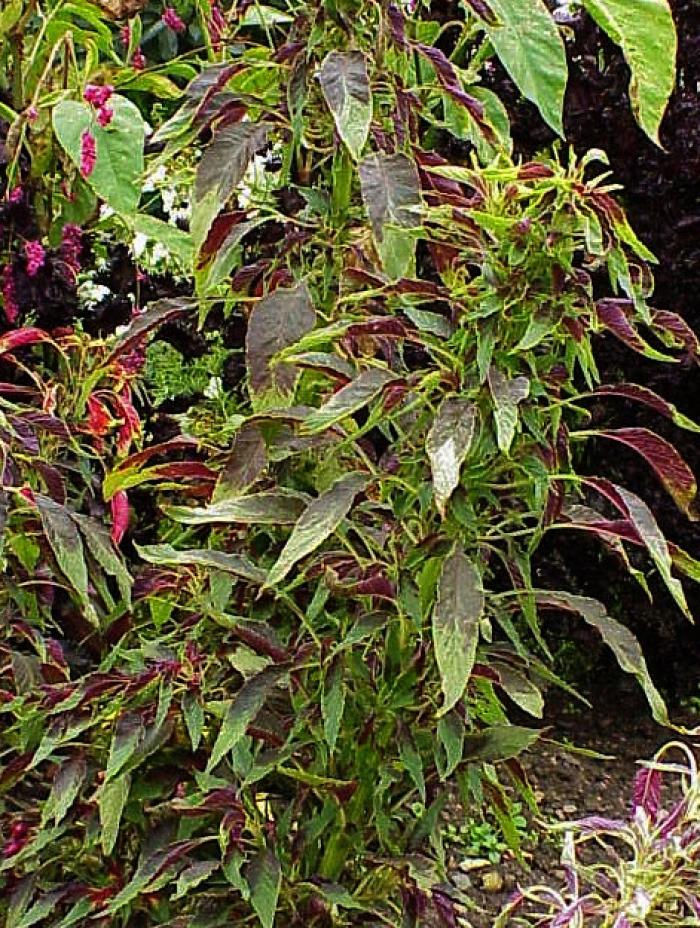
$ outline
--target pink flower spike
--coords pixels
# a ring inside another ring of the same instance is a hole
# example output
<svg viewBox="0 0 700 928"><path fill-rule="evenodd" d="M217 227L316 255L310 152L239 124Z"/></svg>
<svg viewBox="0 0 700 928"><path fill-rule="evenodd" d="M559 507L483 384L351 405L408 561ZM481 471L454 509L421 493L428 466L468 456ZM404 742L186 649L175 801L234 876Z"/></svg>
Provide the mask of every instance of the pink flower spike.
<svg viewBox="0 0 700 928"><path fill-rule="evenodd" d="M16 204L21 202L23 198L24 194L21 184L19 184L12 189L9 194L8 199L11 204Z"/></svg>
<svg viewBox="0 0 700 928"><path fill-rule="evenodd" d="M80 173L85 178L89 177L92 173L94 169L96 161L96 142L94 137L89 130L84 130L81 137L80 166Z"/></svg>
<svg viewBox="0 0 700 928"><path fill-rule="evenodd" d="M131 29L128 24L123 26L120 32L120 38L125 47L128 48L131 40Z"/></svg>
<svg viewBox="0 0 700 928"><path fill-rule="evenodd" d="M62 229L61 256L66 264L75 275L81 270L82 238L82 231L80 227L71 223L67 223Z"/></svg>
<svg viewBox="0 0 700 928"><path fill-rule="evenodd" d="M39 241L27 241L24 246L27 266L27 275L33 278L44 265L45 261L45 250Z"/></svg>
<svg viewBox="0 0 700 928"><path fill-rule="evenodd" d="M173 7L167 7L161 17L163 23L172 30L177 33L181 33L186 30L186 26Z"/></svg>
<svg viewBox="0 0 700 928"><path fill-rule="evenodd" d="M134 70L140 71L145 69L146 65L146 60L144 55L140 48L137 48L133 54L131 63Z"/></svg>
<svg viewBox="0 0 700 928"><path fill-rule="evenodd" d="M114 116L114 112L112 108L106 105L102 105L98 110L97 115L97 120L99 125L104 128L110 124Z"/></svg>
<svg viewBox="0 0 700 928"><path fill-rule="evenodd" d="M8 322L12 325L16 322L19 314L19 307L17 303L14 277L12 268L9 264L4 267L2 278L2 285L3 307L5 316Z"/></svg>
<svg viewBox="0 0 700 928"><path fill-rule="evenodd" d="M97 108L104 106L110 99L114 92L114 87L110 85L99 86L99 85L88 84L85 89L84 94L84 99Z"/></svg>

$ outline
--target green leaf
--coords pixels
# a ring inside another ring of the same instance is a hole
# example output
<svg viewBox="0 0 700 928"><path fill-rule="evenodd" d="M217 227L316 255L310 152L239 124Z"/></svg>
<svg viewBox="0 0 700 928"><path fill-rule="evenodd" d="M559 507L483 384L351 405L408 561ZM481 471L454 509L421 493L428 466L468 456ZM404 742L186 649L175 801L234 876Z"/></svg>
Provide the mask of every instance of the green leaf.
<svg viewBox="0 0 700 928"><path fill-rule="evenodd" d="M60 569L77 593L83 606L87 618L97 627L98 622L97 617L88 597L88 575L83 546L78 530L68 510L63 506L47 497L36 494L35 499L45 534Z"/></svg>
<svg viewBox="0 0 700 928"><path fill-rule="evenodd" d="M432 627L433 643L440 676L444 700L439 714L446 714L462 697L474 664L479 636L479 624L483 614L485 600L480 573L462 551L456 549L444 560L438 584L438 597L433 612Z"/></svg>
<svg viewBox="0 0 700 928"><path fill-rule="evenodd" d="M182 696L181 706L185 723L191 743L193 752L196 752L200 744L204 725L204 712L199 700L195 693L188 691Z"/></svg>
<svg viewBox="0 0 700 928"><path fill-rule="evenodd" d="M494 416L496 425L497 443L500 450L505 453L509 451L515 435L518 421L518 406L529 394L529 380L523 376L516 377L511 380L506 379L498 369L491 367L488 373L488 383L494 403Z"/></svg>
<svg viewBox="0 0 700 928"><path fill-rule="evenodd" d="M198 861L194 863L181 872L176 883L176 892L171 898L174 900L180 899L205 880L221 866L221 861L210 860L208 861Z"/></svg>
<svg viewBox="0 0 700 928"><path fill-rule="evenodd" d="M192 238L190 234L171 224L149 215L137 212L131 219L131 226L134 232L145 235L148 239L160 243L185 266L191 265L194 251Z"/></svg>
<svg viewBox="0 0 700 928"><path fill-rule="evenodd" d="M436 505L444 518L446 505L453 492L459 484L461 467L471 447L476 427L476 407L466 397L452 396L444 399L437 411L434 421L426 440L426 450L430 461Z"/></svg>
<svg viewBox="0 0 700 928"><path fill-rule="evenodd" d="M142 739L144 734L143 726L139 718L132 714L124 714L117 720L116 727L110 746L105 775L105 782L108 782L117 775L133 756L139 743Z"/></svg>
<svg viewBox="0 0 700 928"><path fill-rule="evenodd" d="M42 810L41 828L53 819L55 825L59 824L66 815L76 798L85 780L87 773L86 759L82 754L68 760L61 765L56 773L49 796Z"/></svg>
<svg viewBox="0 0 700 928"><path fill-rule="evenodd" d="M340 52L332 51L325 58L320 68L319 79L325 100L334 118L338 133L355 160L358 160L367 140L373 112L371 92L367 70L367 62L365 56L359 51Z"/></svg>
<svg viewBox="0 0 700 928"><path fill-rule="evenodd" d="M0 36L8 34L21 17L23 10L23 0L10 0L0 14Z"/></svg>
<svg viewBox="0 0 700 928"><path fill-rule="evenodd" d="M440 779L444 780L450 776L462 760L464 744L464 724L457 711L452 711L438 719L437 732L439 740L445 752L446 765L439 764Z"/></svg>
<svg viewBox="0 0 700 928"><path fill-rule="evenodd" d="M273 364L273 358L277 353L294 344L315 326L316 316L307 284L303 282L292 288L279 288L256 303L249 317L246 338L246 361L251 392L255 394L261 394L271 391L277 394L287 394L292 393L299 371L293 365L286 363Z"/></svg>
<svg viewBox="0 0 700 928"><path fill-rule="evenodd" d="M123 774L101 785L97 798L101 831L100 839L102 848L105 855L110 855L115 845L119 831L119 826L124 808L130 791L131 779L130 774Z"/></svg>
<svg viewBox="0 0 700 928"><path fill-rule="evenodd" d="M345 703L345 685L343 675L343 665L341 660L336 660L331 666L326 676L324 688L321 697L321 706L324 728L324 734L331 753L334 751L342 720Z"/></svg>
<svg viewBox="0 0 700 928"><path fill-rule="evenodd" d="M476 734L466 736L464 742L464 760L477 761L488 763L511 759L530 747L542 734L541 729L533 729L512 725L503 725L484 729Z"/></svg>
<svg viewBox="0 0 700 928"><path fill-rule="evenodd" d="M563 105L568 73L565 49L559 30L543 0L488 0L498 23L483 23L500 60L524 97L535 103L544 119L558 135L563 137Z"/></svg>
<svg viewBox="0 0 700 928"><path fill-rule="evenodd" d="M676 68L677 36L668 0L595 0L583 0L584 7L613 41L620 45L631 72L630 97L634 114L640 126L653 141L659 144L658 131L670 96L674 88Z"/></svg>
<svg viewBox="0 0 700 928"><path fill-rule="evenodd" d="M262 475L267 463L267 446L259 425L254 422L246 422L235 434L229 456L217 482L212 498L214 504L229 501L234 501Z"/></svg>
<svg viewBox="0 0 700 928"><path fill-rule="evenodd" d="M244 736L249 725L255 718L264 704L270 691L284 675L285 671L278 666L266 669L244 683L234 700L228 703L220 730L212 750L206 770L210 773L223 758L227 754L237 745Z"/></svg>
<svg viewBox="0 0 700 928"><path fill-rule="evenodd" d="M401 762L408 773L417 789L423 804L426 802L426 790L422 760L412 740L406 737L400 741L399 751Z"/></svg>
<svg viewBox="0 0 700 928"><path fill-rule="evenodd" d="M367 477L358 473L353 473L336 481L327 491L311 502L296 524L278 559L270 570L267 580L267 586L274 586L280 583L295 564L318 548L340 525L350 510L354 499L367 485Z"/></svg>
<svg viewBox="0 0 700 928"><path fill-rule="evenodd" d="M528 677L506 664L495 662L491 665L498 674L500 679L500 685L512 701L524 711L538 718L542 718L544 706L544 701L541 691Z"/></svg>
<svg viewBox="0 0 700 928"><path fill-rule="evenodd" d="M132 102L115 93L110 99L110 106L115 113L109 126L103 128L97 123L95 111L89 104L72 100L64 100L57 104L53 111L53 126L57 139L76 166L81 166L81 139L84 131L89 131L96 141L96 162L93 172L85 179L98 196L117 212L128 215L136 211L140 197L144 160L145 124L138 109Z"/></svg>
<svg viewBox="0 0 700 928"><path fill-rule="evenodd" d="M654 719L660 724L666 726L670 724L666 707L663 699L651 680L640 644L630 630L608 615L604 606L597 600L560 591L536 591L536 597L538 605L558 608L580 614L587 623L599 631L604 641L612 651L622 670L636 677L645 694L652 711Z"/></svg>
<svg viewBox="0 0 700 928"><path fill-rule="evenodd" d="M389 155L378 153L367 156L359 165L362 198L370 219L384 269L389 277L394 280L406 276L412 268L415 250L415 238L402 232L403 229L417 229L420 225L420 213L422 206L419 175L414 161L403 153Z"/></svg>
<svg viewBox="0 0 700 928"><path fill-rule="evenodd" d="M136 546L138 553L142 558L150 563L161 565L190 567L195 566L220 570L238 576L255 583L261 583L265 577L264 573L244 557L220 551L194 549L178 550L167 544L155 545Z"/></svg>
<svg viewBox="0 0 700 928"><path fill-rule="evenodd" d="M281 866L272 851L265 849L258 854L250 863L246 871L246 878L250 888L250 895L251 903L258 917L263 928L273 928L282 878Z"/></svg>
<svg viewBox="0 0 700 928"><path fill-rule="evenodd" d="M386 385L397 378L389 371L379 368L371 368L361 372L356 378L332 395L330 399L308 416L302 425L302 432L306 434L314 434L320 432L350 416L366 405L379 395Z"/></svg>
<svg viewBox="0 0 700 928"><path fill-rule="evenodd" d="M216 523L275 525L294 524L305 508L308 498L298 492L281 490L257 493L214 502L206 507L164 506L163 510L167 516L177 522L194 525Z"/></svg>

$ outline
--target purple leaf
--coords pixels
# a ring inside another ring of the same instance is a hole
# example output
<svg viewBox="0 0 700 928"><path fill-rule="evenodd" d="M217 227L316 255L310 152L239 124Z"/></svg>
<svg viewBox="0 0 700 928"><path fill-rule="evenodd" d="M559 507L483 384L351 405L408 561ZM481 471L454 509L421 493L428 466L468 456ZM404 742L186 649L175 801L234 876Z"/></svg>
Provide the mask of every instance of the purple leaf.
<svg viewBox="0 0 700 928"><path fill-rule="evenodd" d="M148 307L145 312L141 313L132 320L125 333L119 337L108 359L108 364L134 348L148 334L156 328L196 309L197 305L196 301L185 298L161 299Z"/></svg>
<svg viewBox="0 0 700 928"><path fill-rule="evenodd" d="M660 771L648 768L641 768L637 773L634 779L633 790L633 798L634 808L642 807L653 823L657 821L660 809L662 785L662 775Z"/></svg>
<svg viewBox="0 0 700 928"><path fill-rule="evenodd" d="M598 300L595 309L599 320L614 336L637 352L653 359L663 361L674 361L672 357L654 349L643 340L629 318L633 311L633 305L630 300L610 298Z"/></svg>

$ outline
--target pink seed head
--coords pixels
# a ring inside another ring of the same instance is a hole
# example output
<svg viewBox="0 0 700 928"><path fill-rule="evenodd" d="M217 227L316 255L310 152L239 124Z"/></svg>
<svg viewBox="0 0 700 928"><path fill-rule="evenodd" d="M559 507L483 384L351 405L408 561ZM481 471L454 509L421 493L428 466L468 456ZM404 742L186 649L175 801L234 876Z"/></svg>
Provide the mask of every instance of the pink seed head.
<svg viewBox="0 0 700 928"><path fill-rule="evenodd" d="M24 248L26 257L27 273L29 277L34 277L45 264L45 250L39 241L30 241L25 242Z"/></svg>
<svg viewBox="0 0 700 928"><path fill-rule="evenodd" d="M166 7L161 18L163 23L172 30L177 33L181 33L186 30L186 26L173 7Z"/></svg>
<svg viewBox="0 0 700 928"><path fill-rule="evenodd" d="M84 130L81 136L80 169L81 175L85 178L89 177L92 173L94 169L96 161L96 142L94 137L89 130Z"/></svg>

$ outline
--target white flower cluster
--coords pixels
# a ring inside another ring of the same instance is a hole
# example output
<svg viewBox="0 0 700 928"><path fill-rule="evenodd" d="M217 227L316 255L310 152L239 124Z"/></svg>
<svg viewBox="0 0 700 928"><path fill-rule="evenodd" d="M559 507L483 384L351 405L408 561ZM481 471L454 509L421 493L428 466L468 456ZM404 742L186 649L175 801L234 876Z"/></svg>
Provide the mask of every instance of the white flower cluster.
<svg viewBox="0 0 700 928"><path fill-rule="evenodd" d="M157 192L160 196L163 210L170 224L175 225L181 221L189 221L191 214L191 178L182 172L170 173L164 164L160 164L146 179L142 188L145 193Z"/></svg>

